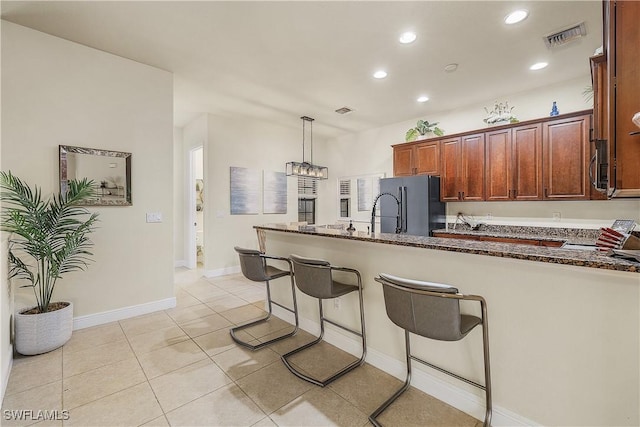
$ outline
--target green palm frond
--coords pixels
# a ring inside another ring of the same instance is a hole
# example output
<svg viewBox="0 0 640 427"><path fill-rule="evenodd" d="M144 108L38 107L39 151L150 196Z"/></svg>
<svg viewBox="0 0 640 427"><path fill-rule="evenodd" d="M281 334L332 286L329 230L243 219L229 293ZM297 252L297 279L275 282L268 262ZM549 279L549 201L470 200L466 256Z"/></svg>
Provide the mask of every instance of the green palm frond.
<svg viewBox="0 0 640 427"><path fill-rule="evenodd" d="M1 220L1 229L11 234L9 240L9 276L27 282L29 287L33 287L39 310L46 312L58 279L65 273L85 269L91 261L93 243L88 236L94 230L98 217L97 213L91 213L80 204L93 196L93 181L85 179L69 181L68 191L43 200L41 189L37 187L32 188L9 172L0 172L0 199L3 204Z"/></svg>

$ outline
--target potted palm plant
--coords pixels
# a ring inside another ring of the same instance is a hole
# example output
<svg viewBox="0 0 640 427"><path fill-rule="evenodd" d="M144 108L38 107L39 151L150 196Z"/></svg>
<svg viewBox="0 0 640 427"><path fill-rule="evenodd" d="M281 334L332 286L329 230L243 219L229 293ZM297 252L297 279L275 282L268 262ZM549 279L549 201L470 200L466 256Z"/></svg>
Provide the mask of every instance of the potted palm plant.
<svg viewBox="0 0 640 427"><path fill-rule="evenodd" d="M61 346L70 339L73 325L73 307L71 302L51 302L58 278L69 272L85 269L91 259L93 243L88 236L94 230L98 215L78 205L94 196L93 180L69 180L67 190L43 200L41 189L37 187L32 188L9 172L0 172L0 198L2 204L1 230L10 233L8 251L9 277L25 282L23 286L32 288L36 299L36 306L17 312L15 318L15 347L17 352L26 355L45 353Z"/></svg>

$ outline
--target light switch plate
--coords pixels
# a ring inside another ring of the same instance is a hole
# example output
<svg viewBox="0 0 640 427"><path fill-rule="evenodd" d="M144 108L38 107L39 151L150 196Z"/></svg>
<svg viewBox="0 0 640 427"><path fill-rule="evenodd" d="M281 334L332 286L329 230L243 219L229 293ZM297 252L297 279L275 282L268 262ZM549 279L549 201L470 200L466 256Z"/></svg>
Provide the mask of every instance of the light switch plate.
<svg viewBox="0 0 640 427"><path fill-rule="evenodd" d="M162 221L162 213L160 212L149 212L151 213L146 213L146 222L149 223L161 223Z"/></svg>

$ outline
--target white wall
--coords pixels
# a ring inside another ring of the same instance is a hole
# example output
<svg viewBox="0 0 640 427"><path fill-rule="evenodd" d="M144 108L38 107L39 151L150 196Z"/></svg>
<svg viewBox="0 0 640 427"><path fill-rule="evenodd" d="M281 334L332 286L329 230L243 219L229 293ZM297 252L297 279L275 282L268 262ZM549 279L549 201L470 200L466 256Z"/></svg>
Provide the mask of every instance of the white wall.
<svg viewBox="0 0 640 427"><path fill-rule="evenodd" d="M486 115L484 106L491 108L495 101L508 101L511 106L515 106L513 113L521 121L549 116L553 100L556 101L561 114L588 109L592 107L585 102L582 92L590 83L589 74L584 77L545 87L533 91L495 97L484 103L418 118L332 139L327 143L331 150L332 179L330 188L333 192L322 206L323 217L330 223L336 220L337 205L335 193L337 177L382 172L393 177L393 159L391 145L403 143L406 130L414 126L417 119L421 118L437 122L447 135L487 127L482 120ZM460 211L476 216L484 222L505 223L533 222L546 226L562 226L597 227L608 224L615 218L631 218L640 223L640 199L627 200L546 202L473 202L447 203L447 212L450 217ZM552 222L553 212L561 212L561 222ZM485 218L489 212L494 220L489 221ZM366 229L366 224L360 224L359 229Z"/></svg>
<svg viewBox="0 0 640 427"><path fill-rule="evenodd" d="M30 184L41 186L45 195L58 190L58 145L63 144L132 152L132 185L133 207L98 207L89 209L100 213L99 229L93 234L95 261L87 271L70 274L58 283L54 299L73 301L76 319L130 306L154 303L170 304L173 300L173 167L172 163L173 81L170 73L10 23L2 22L2 154L1 165L3 170L10 170ZM146 224L145 217L146 212L160 212L163 216L163 223ZM16 293L16 307L33 303L31 294Z"/></svg>
<svg viewBox="0 0 640 427"><path fill-rule="evenodd" d="M7 236L3 232L0 236L0 401L2 401L4 396L8 380L12 362L13 347L10 341L10 317L13 312L13 298L11 290L7 281ZM2 77L2 58L0 54L0 81ZM2 155L2 139L0 134L0 163ZM4 27L4 21L0 20L0 30ZM0 129L2 129L2 116L0 113ZM2 96L2 86L0 83L0 100ZM0 46L2 42L2 30L0 32Z"/></svg>
<svg viewBox="0 0 640 427"><path fill-rule="evenodd" d="M227 118L210 115L203 115L183 128L184 148L183 161L187 164L189 150L200 145L204 146L204 170L205 192L204 217L205 226L205 274L214 275L230 271L238 266L237 254L233 250L234 245L257 248L257 240L253 225L275 222L286 222L297 221L297 178L288 177L288 209L286 214L230 215L230 166L243 167L261 171L285 171L286 161L302 161L301 133L297 121L290 127L277 126L265 121L241 118ZM314 163L326 164L327 153L324 141L320 138L314 136ZM320 204L329 200L325 194L329 184L324 180L319 187ZM318 222L326 222L326 218L318 217Z"/></svg>
<svg viewBox="0 0 640 427"><path fill-rule="evenodd" d="M182 128L174 128L173 133L173 188L174 202L173 213L174 217L173 226L174 246L174 258L176 266L184 266L186 261L184 257L184 230L185 219L184 215L185 195L184 189L185 173L185 166L182 158L183 154L183 132Z"/></svg>

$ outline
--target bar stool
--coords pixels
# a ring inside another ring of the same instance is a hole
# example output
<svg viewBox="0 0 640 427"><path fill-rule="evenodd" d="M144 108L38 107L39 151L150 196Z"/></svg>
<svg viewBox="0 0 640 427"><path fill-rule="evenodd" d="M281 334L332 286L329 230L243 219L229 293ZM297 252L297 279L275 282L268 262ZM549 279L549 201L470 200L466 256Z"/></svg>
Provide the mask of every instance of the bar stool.
<svg viewBox="0 0 640 427"><path fill-rule="evenodd" d="M235 251L239 254L241 269L244 276L251 281L261 282L265 282L267 295L268 313L265 317L240 325L230 329L230 335L235 342L252 350L256 350L281 340L292 336L297 333L299 324L294 282L291 261L287 258L267 255L257 250L234 247ZM235 332L269 320L272 315L272 303L294 314L295 320L295 326L293 331L264 342L254 345L250 344L239 339L235 334ZM289 276L291 281L291 288L293 300L293 309L272 300L270 292L270 281L284 276ZM283 261L288 263L288 270L282 270L267 264L266 259Z"/></svg>
<svg viewBox="0 0 640 427"><path fill-rule="evenodd" d="M384 296L387 315L395 324L405 330L405 340L407 375L404 385L369 416L370 423L378 427L382 427L376 418L385 410L403 393L409 388L411 379L411 359L484 390L486 397L485 427L490 426L492 410L488 330L486 303L481 296L460 294L456 288L447 285L406 279L382 274L375 280L383 285ZM428 338L444 341L457 341L463 339L476 325L482 325L483 333L483 343L485 386L441 368L412 355L410 347L410 332ZM469 315L460 314L459 300L479 301L481 308L481 318Z"/></svg>
<svg viewBox="0 0 640 427"><path fill-rule="evenodd" d="M297 255L291 255L290 258L293 264L296 285L301 292L318 299L321 334L313 341L284 354L281 358L286 367L295 375L302 379L319 386L324 387L348 372L363 364L366 354L366 341L362 283L360 273L355 269L333 266L327 261L302 257ZM294 368L288 360L289 357L313 346L322 341L325 329L325 322L336 326L361 338L362 344L362 354L359 360L356 360L324 380L317 379L302 373ZM361 330L359 331L347 327L325 317L323 313L323 300L335 298L358 291L359 301ZM357 285L341 283L332 279L332 271L346 272L355 275L357 281Z"/></svg>

